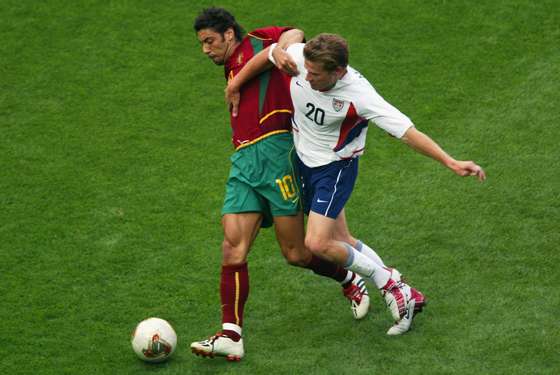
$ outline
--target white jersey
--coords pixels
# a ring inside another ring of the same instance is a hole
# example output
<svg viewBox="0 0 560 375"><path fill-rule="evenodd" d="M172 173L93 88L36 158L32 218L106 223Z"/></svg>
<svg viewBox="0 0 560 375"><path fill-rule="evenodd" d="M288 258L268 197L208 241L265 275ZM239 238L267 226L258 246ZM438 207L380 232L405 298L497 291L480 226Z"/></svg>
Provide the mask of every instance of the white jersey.
<svg viewBox="0 0 560 375"><path fill-rule="evenodd" d="M299 157L307 167L315 167L325 165L338 160L356 157L364 153L368 121L372 120L375 124L397 138L401 138L413 124L410 119L382 98L361 74L349 66L346 73L331 90L324 92L313 90L310 85L305 79L307 72L304 66L303 44L293 44L287 50L297 64L299 75L290 80L290 92L294 108L292 122L294 142Z"/></svg>

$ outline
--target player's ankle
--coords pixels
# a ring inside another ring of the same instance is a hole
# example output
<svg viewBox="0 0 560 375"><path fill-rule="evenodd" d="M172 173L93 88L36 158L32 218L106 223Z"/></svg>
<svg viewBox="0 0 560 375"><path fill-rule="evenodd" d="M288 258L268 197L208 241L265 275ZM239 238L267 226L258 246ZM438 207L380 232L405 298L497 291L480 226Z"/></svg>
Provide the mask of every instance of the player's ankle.
<svg viewBox="0 0 560 375"><path fill-rule="evenodd" d="M241 339L241 335L238 333L234 331L230 330L222 330L222 334L226 335L228 337L234 341L237 342Z"/></svg>

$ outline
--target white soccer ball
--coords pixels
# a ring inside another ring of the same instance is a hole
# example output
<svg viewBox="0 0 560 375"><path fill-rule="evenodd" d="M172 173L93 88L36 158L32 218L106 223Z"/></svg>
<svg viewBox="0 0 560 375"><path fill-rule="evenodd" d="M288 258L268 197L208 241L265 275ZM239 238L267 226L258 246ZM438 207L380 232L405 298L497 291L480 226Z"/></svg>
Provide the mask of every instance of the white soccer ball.
<svg viewBox="0 0 560 375"><path fill-rule="evenodd" d="M172 326L165 320L153 317L140 322L135 329L132 335L131 343L134 351L139 358L147 362L161 362L169 358L175 350L177 343L177 336Z"/></svg>

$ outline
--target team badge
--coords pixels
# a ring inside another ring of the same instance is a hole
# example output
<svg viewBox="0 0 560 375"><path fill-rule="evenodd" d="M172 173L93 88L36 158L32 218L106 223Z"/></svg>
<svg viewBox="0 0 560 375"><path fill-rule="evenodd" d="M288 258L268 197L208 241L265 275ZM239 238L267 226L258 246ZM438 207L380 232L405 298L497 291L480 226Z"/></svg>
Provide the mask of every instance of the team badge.
<svg viewBox="0 0 560 375"><path fill-rule="evenodd" d="M333 99L332 103L333 109L337 112L339 112L344 106L344 102L345 101L334 98Z"/></svg>

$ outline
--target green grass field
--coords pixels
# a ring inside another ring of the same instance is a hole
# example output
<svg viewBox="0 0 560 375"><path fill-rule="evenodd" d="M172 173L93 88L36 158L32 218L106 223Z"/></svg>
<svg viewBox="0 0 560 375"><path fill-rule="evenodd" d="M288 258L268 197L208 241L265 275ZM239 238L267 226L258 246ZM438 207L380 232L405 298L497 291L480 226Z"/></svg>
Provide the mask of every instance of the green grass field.
<svg viewBox="0 0 560 375"><path fill-rule="evenodd" d="M488 180L461 179L372 126L355 193L346 208L353 233L379 250L386 263L396 265L428 298L431 304L415 321L414 331L396 339L384 335L392 320L377 295L370 316L356 323L336 283L285 265L271 230L262 231L250 256L251 292L245 315L246 358L240 363L198 358L189 353L188 344L220 329L219 284L221 231L220 212L232 148L227 113L223 102L224 72L202 55L191 24L206 3L183 1L2 0L0 11L0 372L7 374L404 374L560 374L558 309L560 305L560 169L558 145L560 138L560 4L557 0L433 1L288 1L274 3L223 1L219 4L231 10L247 30L271 24L294 25L305 30L308 38L320 32L338 32L350 41L350 64L362 72L384 96L455 157L475 160L486 169ZM153 367L135 359L128 338L137 322L150 316L164 317L173 324L181 341L173 360Z"/></svg>

